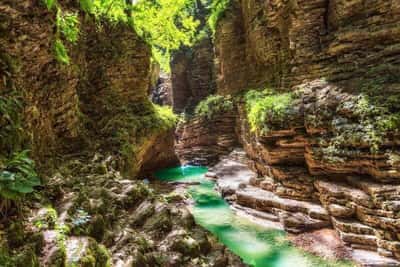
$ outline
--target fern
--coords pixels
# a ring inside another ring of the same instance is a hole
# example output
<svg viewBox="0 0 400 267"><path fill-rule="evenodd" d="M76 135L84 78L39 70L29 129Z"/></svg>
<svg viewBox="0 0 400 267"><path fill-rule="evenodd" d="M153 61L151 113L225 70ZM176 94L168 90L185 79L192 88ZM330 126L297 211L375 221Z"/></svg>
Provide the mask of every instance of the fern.
<svg viewBox="0 0 400 267"><path fill-rule="evenodd" d="M62 41L59 39L57 39L54 44L54 50L57 61L64 64L69 65L70 63L70 59L68 55L68 52Z"/></svg>
<svg viewBox="0 0 400 267"><path fill-rule="evenodd" d="M5 163L5 167L0 172L0 196L6 199L17 200L25 194L30 193L34 191L34 187L41 185L40 180L34 168L34 161L28 157L28 150L23 150L25 151L14 153L12 158Z"/></svg>

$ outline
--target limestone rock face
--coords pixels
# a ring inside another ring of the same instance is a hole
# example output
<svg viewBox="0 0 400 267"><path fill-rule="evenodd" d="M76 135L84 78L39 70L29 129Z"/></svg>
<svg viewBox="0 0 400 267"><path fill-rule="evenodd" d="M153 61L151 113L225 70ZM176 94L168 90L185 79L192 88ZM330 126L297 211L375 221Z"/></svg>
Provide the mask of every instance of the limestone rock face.
<svg viewBox="0 0 400 267"><path fill-rule="evenodd" d="M160 105L165 105L172 106L172 84L170 75L165 73L160 73L156 83L153 88L151 92L151 97L153 102Z"/></svg>
<svg viewBox="0 0 400 267"><path fill-rule="evenodd" d="M289 88L300 83L322 77L339 82L343 81L350 82L357 80L361 76L371 76L371 69L377 65L398 64L398 46L400 9L397 0L379 1L367 5L363 0L352 1L340 0L331 1L325 0L277 0L267 1L247 0L241 1L233 0L230 6L218 23L216 31L215 45L217 61L217 92L224 94L229 94L239 90L269 86Z"/></svg>
<svg viewBox="0 0 400 267"><path fill-rule="evenodd" d="M152 113L148 97L148 89L151 83L150 48L128 25L121 24L116 27L105 20L101 22L102 26L99 28L94 18L86 18L82 12L79 13L80 27L79 41L74 45L64 41L71 62L68 66L57 62L54 51L56 11L49 11L41 1L2 1L0 8L1 35L0 42L1 65L9 65L8 73L15 89L23 95L26 132L30 134L32 142L32 153L40 166L52 164L50 160L55 154L70 153L79 153L84 149L99 147L120 153L124 144L118 138L125 134L126 143L136 146L141 153L126 152L121 158L125 158L122 168L132 176L136 176L142 167L147 168L144 164L151 162L146 157L150 147L164 149L163 155L153 165L157 162L164 166L170 162L177 163L172 148L173 135L171 131L139 133L132 114L138 119ZM71 1L61 3L63 10L77 11L77 5ZM10 86L4 87L2 82L1 91L11 90ZM154 143L144 142L147 138L153 140ZM165 153L172 153L167 158ZM43 166L43 170L49 169Z"/></svg>
<svg viewBox="0 0 400 267"><path fill-rule="evenodd" d="M233 0L216 27L215 46L217 94L227 95L250 89L269 87L302 92L291 104L292 117L283 125L276 125L267 133L257 134L250 130L244 105L239 102L236 129L239 141L250 160L248 164L259 176L230 193L229 199L241 206L249 207L263 213L265 217L280 222L287 231L299 232L331 225L339 234L342 240L353 248L358 256L363 257L368 254L357 250L367 250L386 256L400 258L397 245L400 240L397 234L399 221L397 217L400 165L397 159L400 152L399 129L393 129L388 132L374 130L372 121L379 121L383 118L375 114L367 123L366 115L359 110L359 104L365 96L372 98L383 97L386 103L393 103L387 113L398 114L400 107L395 99L399 99L400 81L397 74L400 69L399 35L400 31L400 6L398 1L376 1L370 4L360 0L351 1L341 0L275 0L267 1L247 0L237 1ZM310 212L309 205L316 205L321 212ZM367 106L373 109L376 103L369 102ZM391 264L377 263L377 267ZM372 132L379 133L374 138Z"/></svg>
<svg viewBox="0 0 400 267"><path fill-rule="evenodd" d="M185 164L188 163L198 165L209 165L217 162L220 156L229 153L234 148L237 143L237 138L235 132L235 117L234 112L228 112L224 114L220 114L212 119L198 118L194 118L186 122L179 125L176 131L177 139L175 146L176 152L181 162Z"/></svg>
<svg viewBox="0 0 400 267"><path fill-rule="evenodd" d="M185 110L191 112L197 104L215 91L214 76L214 56L213 45L210 37L206 37L197 42L191 49L185 49L174 54L171 64L172 86L172 99L174 111L178 113L185 111Z"/></svg>
<svg viewBox="0 0 400 267"><path fill-rule="evenodd" d="M353 109L345 109L356 97L322 81L303 84L304 94L298 103L301 116L296 115L297 123L288 123L287 126L258 135L249 130L245 112L242 108L238 127L241 131L239 135L241 143L252 161L249 166L262 177L251 182L251 187L236 191L238 204L271 213L277 208L293 212L293 210L301 211L306 203L314 203L326 212L325 220L330 221L344 242L356 249L365 249L378 252L385 256L399 257L396 245L399 240L397 236L398 226L397 210L399 186L398 181L400 173L399 165L390 161L388 151L399 153L399 139L395 133L388 133L377 151L371 152L367 143L358 138L357 134L363 135L363 131L355 131L336 151L328 153L324 150L327 144L332 143L340 129L353 129L352 126L361 124ZM289 226L307 222L304 218L295 223L291 214L290 224L282 223L288 231L292 231ZM333 122L342 121L340 128ZM328 225L317 224L316 228L325 227ZM288 206L295 202L293 209ZM324 118L315 120L314 116ZM304 213L314 219L309 213ZM279 197L283 198L281 203ZM298 226L293 228L299 230Z"/></svg>

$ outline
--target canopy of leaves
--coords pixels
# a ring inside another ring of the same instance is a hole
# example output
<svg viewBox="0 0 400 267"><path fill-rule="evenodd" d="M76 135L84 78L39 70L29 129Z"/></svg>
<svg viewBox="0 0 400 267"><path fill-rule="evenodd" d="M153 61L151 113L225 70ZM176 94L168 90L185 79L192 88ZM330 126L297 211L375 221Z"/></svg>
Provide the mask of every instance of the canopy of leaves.
<svg viewBox="0 0 400 267"><path fill-rule="evenodd" d="M93 15L98 19L106 19L111 22L117 23L118 22L122 22L127 23L129 20L129 12L131 5L126 3L129 1L123 0L80 0L80 6L82 10L89 14Z"/></svg>
<svg viewBox="0 0 400 267"><path fill-rule="evenodd" d="M194 42L197 27L199 23L192 15L195 4L194 0L141 0L131 8L133 9L132 15L135 29L144 39L152 45L154 58L160 63L162 68L167 71L169 70L170 53L175 50L179 49L183 45L189 46Z"/></svg>

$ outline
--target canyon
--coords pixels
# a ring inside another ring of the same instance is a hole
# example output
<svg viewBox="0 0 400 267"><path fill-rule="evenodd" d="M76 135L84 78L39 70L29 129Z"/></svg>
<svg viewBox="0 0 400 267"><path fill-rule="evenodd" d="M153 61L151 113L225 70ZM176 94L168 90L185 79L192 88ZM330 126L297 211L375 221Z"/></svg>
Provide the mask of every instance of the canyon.
<svg viewBox="0 0 400 267"><path fill-rule="evenodd" d="M219 114L212 119L194 118L179 127L177 132L180 138L176 146L179 157L188 163L214 164L236 147L242 147L246 153L249 170L253 171L253 177L243 176L242 180L236 180L229 170L231 165L211 173L221 183L219 189L232 204L260 217L279 222L286 231L297 234L332 227L344 243L354 251L368 251L378 259L369 258L363 263L367 266L397 266L396 261L378 262L386 257L399 259L398 214L400 164L395 159L399 154L399 130L385 132L378 148L372 151L368 133L360 127L367 116L357 109L364 94L381 95L386 98L398 98L400 86L398 76L400 52L398 43L400 8L396 1L308 1L259 1L245 0L232 2L217 25L214 42L215 94L231 97L253 88L274 88L283 93L289 90L296 94L283 121L273 117L265 120L269 131L257 132L250 127L247 102L240 97L231 111ZM172 94L184 91L179 82L172 85ZM371 120L382 119L377 115L372 115ZM189 79L196 81L198 77L189 75Z"/></svg>
<svg viewBox="0 0 400 267"><path fill-rule="evenodd" d="M80 32L76 43L64 42L70 64L60 64L54 54L60 33L55 25L60 11L49 9L39 0L0 0L0 136L0 169L3 179L9 178L8 165L14 152L27 148L42 182L25 198L10 202L0 194L0 266L105 266L131 267L158 266L247 266L209 231L197 224L190 211L191 201L178 183L165 183L155 180L154 173L161 169L183 165L208 166L205 178L214 180L219 192L234 212L255 221L286 232L294 245L322 257L351 260L362 266L400 266L400 41L400 2L396 0L225 0L226 8L218 18L214 29L207 29L207 10L200 1L196 1L199 26L203 32L192 46L185 45L172 53L171 73L164 72L152 58L152 46L128 24L95 17L82 9L81 2L73 0L59 1L57 8L77 15ZM1 105L7 99L18 102L15 114L8 114Z"/></svg>

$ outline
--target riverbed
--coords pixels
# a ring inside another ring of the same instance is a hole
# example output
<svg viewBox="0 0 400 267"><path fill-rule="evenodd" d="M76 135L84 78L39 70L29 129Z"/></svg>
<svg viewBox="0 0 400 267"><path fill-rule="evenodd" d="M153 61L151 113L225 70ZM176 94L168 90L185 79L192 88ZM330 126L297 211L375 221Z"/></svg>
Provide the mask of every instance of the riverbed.
<svg viewBox="0 0 400 267"><path fill-rule="evenodd" d="M237 214L221 196L215 188L215 182L204 178L208 168L193 166L186 166L161 170L154 175L163 182L175 182L196 183L198 184L188 186L187 191L193 200L193 204L190 209L195 219L196 223L207 229L213 234L234 253L242 258L243 262L254 267L311 267L322 266L337 267L354 266L346 261L336 261L326 260L305 252L300 249L293 246L288 240L285 231L268 228Z"/></svg>

